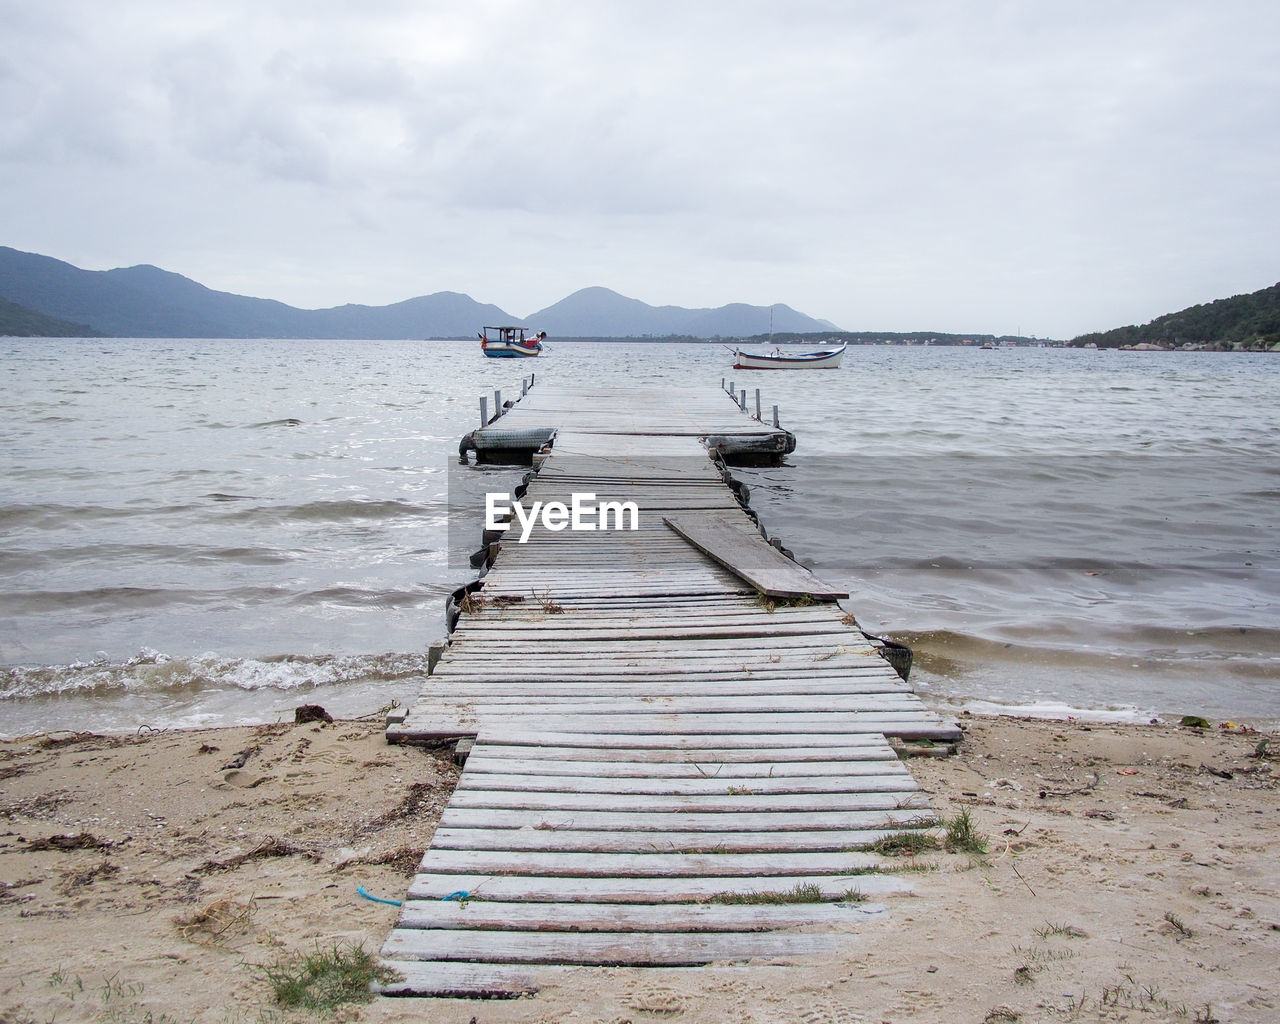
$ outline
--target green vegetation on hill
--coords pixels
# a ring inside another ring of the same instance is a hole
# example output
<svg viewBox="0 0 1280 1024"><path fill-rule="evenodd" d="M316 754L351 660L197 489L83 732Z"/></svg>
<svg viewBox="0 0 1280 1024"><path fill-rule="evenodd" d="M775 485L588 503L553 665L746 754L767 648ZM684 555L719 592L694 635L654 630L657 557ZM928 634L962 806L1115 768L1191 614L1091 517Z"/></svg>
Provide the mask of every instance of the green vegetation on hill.
<svg viewBox="0 0 1280 1024"><path fill-rule="evenodd" d="M84 324L75 323L43 314L13 302L0 298L0 336L17 337L102 337L102 333Z"/></svg>
<svg viewBox="0 0 1280 1024"><path fill-rule="evenodd" d="M1247 351L1280 350L1280 284L1252 293L1218 300L1159 317L1144 326L1128 326L1105 332L1086 334L1073 339L1069 344L1078 347L1092 344L1100 348L1148 345L1170 348L1222 351Z"/></svg>

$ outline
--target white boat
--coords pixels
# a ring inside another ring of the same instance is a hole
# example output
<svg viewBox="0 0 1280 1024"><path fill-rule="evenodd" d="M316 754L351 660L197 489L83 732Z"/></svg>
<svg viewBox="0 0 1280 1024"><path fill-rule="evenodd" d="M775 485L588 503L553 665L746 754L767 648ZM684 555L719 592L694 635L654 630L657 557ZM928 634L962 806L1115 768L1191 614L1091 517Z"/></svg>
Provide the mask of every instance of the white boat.
<svg viewBox="0 0 1280 1024"><path fill-rule="evenodd" d="M780 348L776 348L770 353L750 353L735 349L734 369L800 369L839 368L846 345L833 349L826 349L800 353L785 352Z"/></svg>
<svg viewBox="0 0 1280 1024"><path fill-rule="evenodd" d="M483 355L493 358L526 357L536 357L542 350L546 332L542 331L526 338L526 328L517 326L507 326L491 327L487 326L479 333Z"/></svg>

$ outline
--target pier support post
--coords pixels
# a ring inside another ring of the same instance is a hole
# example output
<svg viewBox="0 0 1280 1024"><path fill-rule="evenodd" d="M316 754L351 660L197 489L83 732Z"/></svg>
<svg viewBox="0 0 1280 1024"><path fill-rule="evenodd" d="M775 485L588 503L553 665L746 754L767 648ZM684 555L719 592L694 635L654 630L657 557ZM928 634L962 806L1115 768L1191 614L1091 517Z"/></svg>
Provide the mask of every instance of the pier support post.
<svg viewBox="0 0 1280 1024"><path fill-rule="evenodd" d="M480 400L480 415L481 427L487 426L488 422L487 407L487 398L481 395Z"/></svg>
<svg viewBox="0 0 1280 1024"><path fill-rule="evenodd" d="M500 417L503 413L501 390L495 388L494 395L494 419Z"/></svg>
<svg viewBox="0 0 1280 1024"><path fill-rule="evenodd" d="M779 408L776 404L772 406L773 420L773 426L776 428L780 427L779 416Z"/></svg>
<svg viewBox="0 0 1280 1024"><path fill-rule="evenodd" d="M747 391L744 387L740 393L739 403L740 409L744 412L746 412L747 406Z"/></svg>
<svg viewBox="0 0 1280 1024"><path fill-rule="evenodd" d="M758 387L755 391L755 417L759 422L762 418L761 401L761 392Z"/></svg>

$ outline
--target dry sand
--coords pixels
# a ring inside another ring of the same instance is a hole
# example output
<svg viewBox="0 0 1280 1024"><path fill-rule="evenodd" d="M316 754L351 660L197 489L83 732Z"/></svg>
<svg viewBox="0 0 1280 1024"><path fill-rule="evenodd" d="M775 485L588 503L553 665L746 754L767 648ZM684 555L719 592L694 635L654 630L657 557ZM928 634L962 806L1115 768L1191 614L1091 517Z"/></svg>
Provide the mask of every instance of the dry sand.
<svg viewBox="0 0 1280 1024"><path fill-rule="evenodd" d="M1092 725L972 717L958 757L913 759L910 767L942 816L966 806L991 843L988 855L932 854L935 870L911 874L914 894L890 899L887 914L858 928L841 954L796 965L674 971L573 970L533 996L511 1001L375 1000L327 1019L498 1024L502 1022L798 1022L802 1024L1043 1021L1280 1021L1280 761L1255 750L1265 736L1216 728ZM396 918L396 908L362 899L355 889L400 898L458 774L447 754L385 745L378 722L342 722L103 737L83 734L33 737L0 744L0 1023L55 1021L250 1022L316 1019L278 1009L254 964L271 963L283 954L352 941L376 951Z"/></svg>

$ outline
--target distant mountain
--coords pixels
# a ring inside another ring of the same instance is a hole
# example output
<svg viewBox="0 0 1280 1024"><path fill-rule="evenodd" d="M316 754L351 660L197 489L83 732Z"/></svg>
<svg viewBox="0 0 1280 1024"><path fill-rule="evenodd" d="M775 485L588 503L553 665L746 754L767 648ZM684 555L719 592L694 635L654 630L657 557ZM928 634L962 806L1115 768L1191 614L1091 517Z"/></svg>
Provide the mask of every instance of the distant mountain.
<svg viewBox="0 0 1280 1024"><path fill-rule="evenodd" d="M601 287L586 288L529 317L520 318L456 292L439 292L384 306L349 305L307 311L277 301L215 291L178 274L147 265L104 271L87 271L46 256L0 247L0 297L48 317L70 322L70 333L98 332L119 337L187 337L365 339L470 338L484 325L523 323L557 337L733 337L778 331L804 333L836 330L832 323L811 318L779 303L771 307L733 304L715 309L689 309L673 306L654 307Z"/></svg>
<svg viewBox="0 0 1280 1024"><path fill-rule="evenodd" d="M441 292L382 307L346 305L329 309L304 310L276 301L214 291L183 276L146 265L106 271L85 271L53 258L0 247L0 297L51 316L80 321L105 334L126 337L329 338L354 339L393 339L439 337L471 337L484 323L509 322L514 318L494 305L479 303L460 293Z"/></svg>
<svg viewBox="0 0 1280 1024"><path fill-rule="evenodd" d="M1123 346L1152 345L1165 348L1236 349L1271 349L1280 345L1280 283L1268 288L1199 305L1159 317L1143 326L1130 326L1080 336L1069 342L1073 346L1095 345L1099 348L1114 348Z"/></svg>
<svg viewBox="0 0 1280 1024"><path fill-rule="evenodd" d="M602 287L587 287L528 317L528 322L555 337L633 337L678 335L703 338L748 336L768 333L772 324L773 330L805 333L838 330L829 322L809 317L779 303L771 307L735 303L715 309L690 309L674 306L655 307Z"/></svg>
<svg viewBox="0 0 1280 1024"><path fill-rule="evenodd" d="M100 333L87 325L70 322L43 314L4 299L0 299L0 337L87 337L100 336Z"/></svg>

